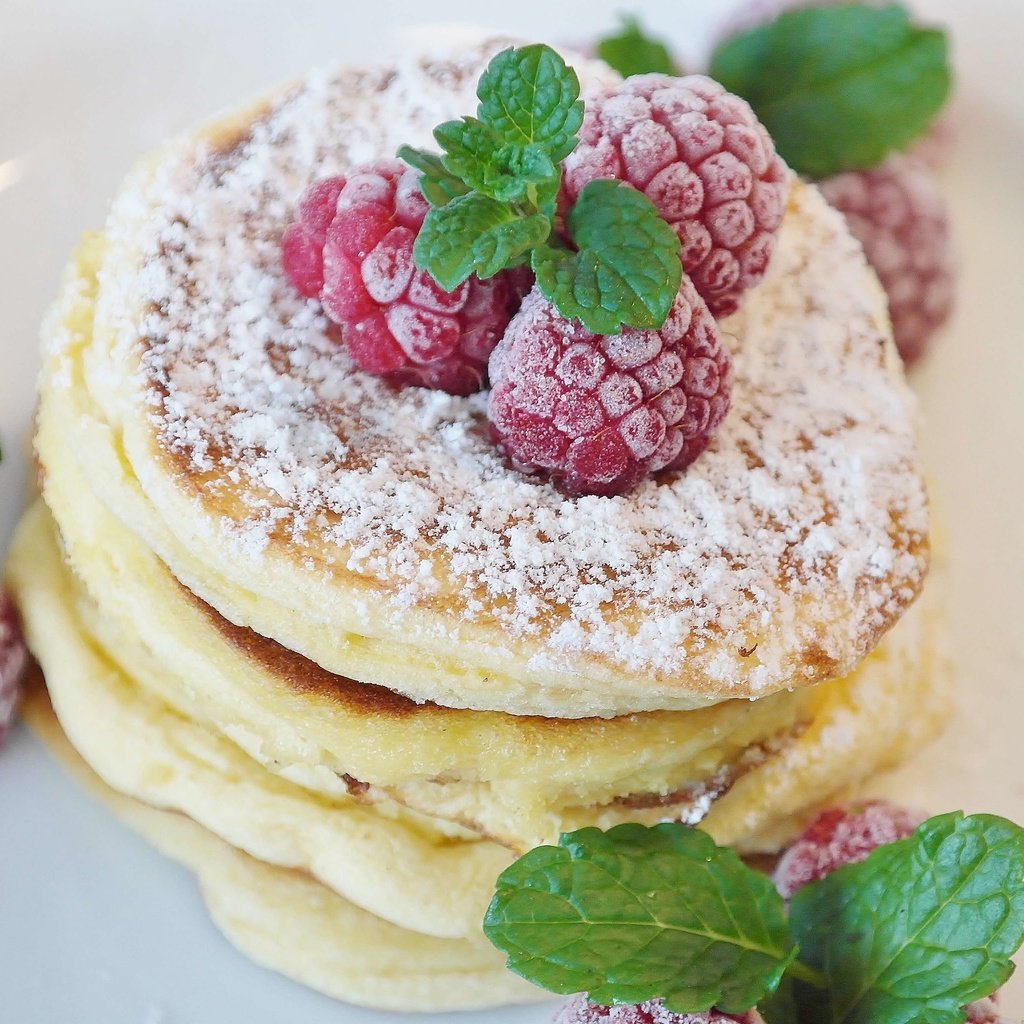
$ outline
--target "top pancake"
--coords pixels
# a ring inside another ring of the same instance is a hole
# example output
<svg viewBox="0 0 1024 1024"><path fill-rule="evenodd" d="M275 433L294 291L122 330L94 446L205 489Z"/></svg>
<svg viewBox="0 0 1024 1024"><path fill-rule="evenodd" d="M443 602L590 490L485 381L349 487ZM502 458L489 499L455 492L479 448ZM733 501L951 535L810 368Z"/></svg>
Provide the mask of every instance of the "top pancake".
<svg viewBox="0 0 1024 1024"><path fill-rule="evenodd" d="M723 326L734 354L733 408L710 449L685 472L646 482L624 497L567 499L547 484L511 471L488 440L483 402L415 388L397 392L355 369L330 337L318 307L295 294L280 272L279 242L297 196L313 179L395 151L399 144L429 145L434 124L473 111L475 81L500 42L490 41L434 59L410 58L392 68L316 75L260 107L196 133L147 162L128 182L111 214L86 366L81 435L68 439L99 494L193 591L231 620L259 631L335 672L451 706L573 717L692 707L738 696L753 697L847 673L917 595L927 567L927 512L908 395L879 288L840 218L811 187L795 182L777 253L765 281ZM586 90L611 80L598 64L578 62ZM406 667L383 679L377 669L384 661ZM363 658L371 650L403 652L403 658Z"/></svg>

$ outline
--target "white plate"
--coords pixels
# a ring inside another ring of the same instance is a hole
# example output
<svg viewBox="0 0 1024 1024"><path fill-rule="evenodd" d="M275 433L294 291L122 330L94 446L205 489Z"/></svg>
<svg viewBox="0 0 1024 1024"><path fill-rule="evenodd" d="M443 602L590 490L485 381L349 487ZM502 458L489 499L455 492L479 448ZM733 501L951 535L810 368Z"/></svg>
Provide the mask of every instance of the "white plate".
<svg viewBox="0 0 1024 1024"><path fill-rule="evenodd" d="M26 463L18 448L31 414L37 326L68 251L81 231L99 224L119 179L136 156L198 119L321 62L365 59L385 50L396 26L430 19L484 23L532 37L580 39L611 23L615 9L640 7L647 23L675 37L685 56L699 54L713 17L731 3L519 0L500 14L469 0L348 5L331 0L294 4L283 0L65 1L4 0L0 21L0 359L0 433L8 455L0 470L0 551L5 546L22 500ZM1024 821L1024 773L1020 770L1024 589L1024 529L1021 445L1024 441L1024 293L1020 239L1024 226L1024 104L1017 82L1024 13L1015 0L921 0L916 6L953 27L961 82L957 104L962 143L947 175L963 267L957 319L916 379L926 416L926 444L937 500L951 540L950 632L962 702L960 717L945 739L885 785L902 799L937 811L958 807L996 811ZM304 1024L409 1021L336 1004L251 964L233 950L210 925L190 875L157 854L76 789L24 730L18 730L0 758L0 1014L6 1024L273 1024L287 1020ZM459 1015L464 1024L547 1021L545 1008ZM1005 1005L1012 1015L1024 1016L1024 977L1012 985Z"/></svg>

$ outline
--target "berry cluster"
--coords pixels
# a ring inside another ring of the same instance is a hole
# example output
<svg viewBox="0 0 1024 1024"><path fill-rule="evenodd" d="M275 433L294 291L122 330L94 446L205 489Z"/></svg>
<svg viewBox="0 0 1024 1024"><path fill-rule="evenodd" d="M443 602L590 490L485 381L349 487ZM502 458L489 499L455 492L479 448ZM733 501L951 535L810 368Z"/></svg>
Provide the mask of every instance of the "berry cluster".
<svg viewBox="0 0 1024 1024"><path fill-rule="evenodd" d="M579 142L562 164L559 231L588 183L613 178L644 194L678 238L684 275L666 322L656 329L629 328L610 335L595 334L560 312L522 267L482 280L473 275L449 293L415 262L414 248L428 211L418 173L399 161L378 161L314 183L303 196L282 241L284 273L302 295L319 300L356 365L399 386L418 385L465 395L492 385L489 407L494 440L518 470L544 474L569 494L620 494L654 472L684 468L703 451L729 410L731 363L715 319L736 310L741 294L764 276L784 212L788 174L768 135L745 102L703 76L639 75L594 99L587 108Z"/></svg>

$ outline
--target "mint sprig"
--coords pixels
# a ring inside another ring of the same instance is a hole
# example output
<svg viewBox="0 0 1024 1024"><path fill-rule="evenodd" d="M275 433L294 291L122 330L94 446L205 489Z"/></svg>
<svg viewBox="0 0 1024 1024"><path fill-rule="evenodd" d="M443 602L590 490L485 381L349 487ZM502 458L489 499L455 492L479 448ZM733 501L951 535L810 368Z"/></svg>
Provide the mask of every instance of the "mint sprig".
<svg viewBox="0 0 1024 1024"><path fill-rule="evenodd" d="M565 317L579 319L591 332L606 334L620 330L623 325L655 329L665 322L681 280L678 240L645 196L606 181L589 185L566 217L567 237L560 236L555 219L563 159L577 146L583 117L578 76L553 49L539 44L501 51L489 64L477 85L479 104L476 115L438 125L433 134L442 151L439 155L403 146L397 154L421 172L421 190L431 205L414 247L415 264L450 292L472 275L484 278L531 261L541 291Z"/></svg>
<svg viewBox="0 0 1024 1024"><path fill-rule="evenodd" d="M847 169L869 169L922 135L946 101L951 83L946 35L940 30L913 25L905 8L852 3L840 6L814 7L784 13L773 22L741 34L720 45L712 57L709 74L749 102L774 139L778 151L794 169L817 180Z"/></svg>
<svg viewBox="0 0 1024 1024"><path fill-rule="evenodd" d="M801 1004L833 1024L900 1024L921 1019L931 1024L958 1024L965 1019L961 1007L994 992L1014 971L1010 958L1024 940L1024 831L1004 819L988 815L965 816L955 813L928 820L911 838L881 847L862 863L838 869L824 879L797 892L792 904L792 930L802 949L801 960L822 972L829 983L826 992L802 991Z"/></svg>
<svg viewBox="0 0 1024 1024"><path fill-rule="evenodd" d="M717 847L707 834L673 823L650 828L626 823L604 832L589 827L561 837L559 847L538 847L503 872L483 924L486 936L509 955L508 967L535 983L562 994L585 990L595 1002L636 1002L662 996L669 1008L696 1013L716 1005L728 1012L744 1012L776 986L796 952L786 930L783 901L767 878L748 869L732 851Z"/></svg>
<svg viewBox="0 0 1024 1024"><path fill-rule="evenodd" d="M599 40L596 48L597 56L624 77L653 72L675 75L681 73L667 46L660 40L647 35L637 18L623 15L620 19L620 29L617 34L606 36Z"/></svg>
<svg viewBox="0 0 1024 1024"><path fill-rule="evenodd" d="M795 894L787 923L784 905L770 882L701 832L678 824L616 826L605 834L592 827L562 836L558 847L537 847L502 873L483 925L488 938L508 955L508 967L535 984L561 994L585 990L595 1003L616 1004L662 998L671 1010L696 1013L713 1006L734 1014L758 1004L769 1024L961 1024L965 1005L995 991L1013 973L1010 958L1024 940L1024 829L996 816L953 813L928 820L909 839L878 848L863 862L842 868Z"/></svg>
<svg viewBox="0 0 1024 1024"><path fill-rule="evenodd" d="M681 282L682 268L678 256L680 241L646 197L614 180L596 180L585 185L567 219L567 227L576 251L562 247L546 246L534 251L533 266L539 286L565 316L581 320L595 333L605 334L617 331L623 321L640 328L658 328L664 323Z"/></svg>

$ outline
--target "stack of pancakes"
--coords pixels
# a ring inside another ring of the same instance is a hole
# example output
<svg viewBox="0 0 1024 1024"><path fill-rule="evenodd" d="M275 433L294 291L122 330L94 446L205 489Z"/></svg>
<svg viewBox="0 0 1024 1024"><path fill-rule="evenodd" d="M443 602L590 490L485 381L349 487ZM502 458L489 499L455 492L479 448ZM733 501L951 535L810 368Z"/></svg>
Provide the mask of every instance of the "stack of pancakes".
<svg viewBox="0 0 1024 1024"><path fill-rule="evenodd" d="M7 571L59 725L41 688L29 699L29 720L137 827L197 871L217 923L252 957L346 1000L397 1009L475 1008L543 995L507 973L479 929L496 874L517 854L580 826L673 820L694 824L744 851L774 850L812 809L902 756L931 733L943 710L928 610L917 598L928 567L927 510L908 395L878 285L841 221L812 187L796 182L769 276L723 326L734 356L733 410L709 450L685 472L646 482L625 497L572 499L507 467L488 439L483 402L420 389L395 390L352 367L316 306L291 291L279 268L279 240L296 198L311 181L408 144L429 146L434 124L473 111L475 82L501 39L375 68L321 74L157 153L127 181L103 232L82 241L47 326L36 436L41 496L19 527ZM586 91L613 80L606 67L575 61Z"/></svg>

